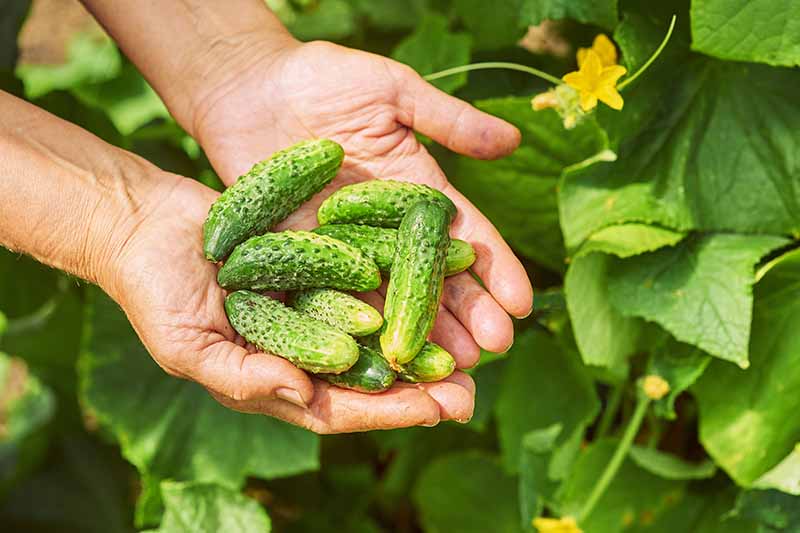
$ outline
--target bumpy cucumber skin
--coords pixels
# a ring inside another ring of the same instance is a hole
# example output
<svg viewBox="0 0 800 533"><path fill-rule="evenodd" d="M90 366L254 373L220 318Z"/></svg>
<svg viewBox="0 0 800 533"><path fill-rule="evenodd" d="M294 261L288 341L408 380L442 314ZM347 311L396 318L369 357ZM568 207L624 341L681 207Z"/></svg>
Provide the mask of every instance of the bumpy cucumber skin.
<svg viewBox="0 0 800 533"><path fill-rule="evenodd" d="M380 338L382 353L392 365L402 365L412 360L422 348L434 324L442 294L445 261L450 242L448 231L450 218L447 212L435 202L420 202L409 209L399 228L396 249L386 296L384 315L386 326Z"/></svg>
<svg viewBox="0 0 800 533"><path fill-rule="evenodd" d="M383 323L383 318L377 310L368 304L349 294L332 289L309 289L303 291L299 291L291 295L289 304L295 309L351 335L358 336L368 335L380 329Z"/></svg>
<svg viewBox="0 0 800 533"><path fill-rule="evenodd" d="M390 272L397 240L397 230L392 228L385 228L352 224L329 224L312 230L316 233L329 236L356 247L375 262L381 272L388 273ZM474 249L468 242L457 239L453 239L447 254L445 268L445 276L455 275L468 269L474 262L476 258Z"/></svg>
<svg viewBox="0 0 800 533"><path fill-rule="evenodd" d="M396 379L396 375L382 355L373 349L359 345L359 357L355 364L348 370L339 374L329 374L321 373L316 376L340 387L366 393L379 393L391 388Z"/></svg>
<svg viewBox="0 0 800 533"><path fill-rule="evenodd" d="M320 225L353 223L373 226L397 228L408 210L415 204L424 201L436 202L447 212L451 220L456 216L456 207L448 197L439 191L425 185L391 180L372 180L342 187L325 200L319 208L317 216Z"/></svg>
<svg viewBox="0 0 800 533"><path fill-rule="evenodd" d="M397 366L397 377L402 381L413 383L423 383L439 381L449 376L455 369L455 361L451 354L439 345L427 340L423 347L414 359L408 363ZM378 333L358 339L359 344L367 346L380 353L380 343Z"/></svg>
<svg viewBox="0 0 800 533"><path fill-rule="evenodd" d="M379 270L373 261L356 248L333 238L305 231L286 231L278 233L271 233L251 238L236 247L218 273L218 284L227 289L251 289L280 291L313 288L333 288L342 290L367 291L376 289L381 281Z"/></svg>
<svg viewBox="0 0 800 533"><path fill-rule="evenodd" d="M263 233L293 212L302 204L324 188L335 177L345 156L342 147L333 141L322 139L302 142L279 152L252 167L250 171L239 178L236 183L224 191L211 207L203 228L205 257L212 261L222 261L235 246L252 236Z"/></svg>
<svg viewBox="0 0 800 533"><path fill-rule="evenodd" d="M352 337L334 328L285 306L277 300L248 291L237 291L228 295L225 301L225 309L230 322L234 329L247 340L262 350L285 358L300 368L312 372L341 373L352 367L356 362L359 356L358 346Z"/></svg>

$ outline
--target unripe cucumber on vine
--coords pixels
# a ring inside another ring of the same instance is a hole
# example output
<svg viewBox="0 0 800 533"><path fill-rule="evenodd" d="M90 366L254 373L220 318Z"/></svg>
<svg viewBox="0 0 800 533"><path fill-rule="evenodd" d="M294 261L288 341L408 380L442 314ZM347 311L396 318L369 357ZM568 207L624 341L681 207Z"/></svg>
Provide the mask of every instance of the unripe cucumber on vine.
<svg viewBox="0 0 800 533"><path fill-rule="evenodd" d="M380 353L366 346L359 345L359 357L355 364L345 372L338 374L315 374L320 378L339 387L366 393L378 393L389 389L395 381L396 377L395 373Z"/></svg>
<svg viewBox="0 0 800 533"><path fill-rule="evenodd" d="M255 236L237 246L219 271L217 279L220 286L227 289L249 289L278 291L314 288L330 288L355 291L367 291L377 289L381 281L379 270L372 260L356 248L336 239L306 231L290 231Z"/></svg>
<svg viewBox="0 0 800 533"><path fill-rule="evenodd" d="M445 260L450 243L449 230L450 215L437 202L420 202L411 207L404 217L398 231L397 243L384 308L385 327L380 337L381 351L394 368L412 360L422 348L433 327L441 299L444 277Z"/></svg>
<svg viewBox="0 0 800 533"><path fill-rule="evenodd" d="M271 298L248 291L241 290L229 294L225 301L225 309L229 320L234 329L245 339L263 351L283 357L302 369L316 373L341 373L352 367L359 358L359 350L354 338L320 321L298 312Z"/></svg>
<svg viewBox="0 0 800 533"><path fill-rule="evenodd" d="M374 261L381 272L389 273L393 259L397 240L397 230L392 228L385 228L353 224L329 224L313 229L315 233L326 235L337 239L359 249ZM467 242L457 239L452 239L445 262L445 276L455 275L469 268L474 263L476 256L473 247Z"/></svg>
<svg viewBox="0 0 800 533"><path fill-rule="evenodd" d="M358 336L368 335L380 329L383 323L383 317L375 308L349 294L333 289L307 289L290 295L288 303L295 309L351 335Z"/></svg>
<svg viewBox="0 0 800 533"><path fill-rule="evenodd" d="M226 189L211 207L203 228L205 257L212 261L222 261L236 245L255 235L263 233L295 211L298 207L324 188L336 175L343 161L344 152L341 146L331 140L322 139L301 142L289 148L275 153L267 159L256 164L230 187Z"/></svg>
<svg viewBox="0 0 800 533"><path fill-rule="evenodd" d="M402 381L414 383L423 383L440 381L453 373L456 365L455 360L451 354L436 343L426 341L419 353L409 362L397 367L397 377ZM358 340L359 343L378 351L380 350L379 334L375 334Z"/></svg>
<svg viewBox="0 0 800 533"><path fill-rule="evenodd" d="M439 204L449 216L450 221L456 216L456 207L448 197L439 191L426 185L390 180L372 180L342 187L326 199L321 205L317 214L319 225L348 223L384 227L397 228L408 210L415 204L424 201L434 202Z"/></svg>

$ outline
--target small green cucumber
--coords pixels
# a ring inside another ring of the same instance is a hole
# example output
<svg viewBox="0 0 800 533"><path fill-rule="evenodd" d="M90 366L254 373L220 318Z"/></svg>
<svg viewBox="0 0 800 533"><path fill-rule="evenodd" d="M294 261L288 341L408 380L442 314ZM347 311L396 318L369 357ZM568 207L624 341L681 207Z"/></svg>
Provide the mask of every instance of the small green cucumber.
<svg viewBox="0 0 800 533"><path fill-rule="evenodd" d="M312 230L316 233L333 237L359 249L373 260L382 272L389 273L397 241L397 229L385 228L353 224L329 224ZM457 239L453 239L447 254L445 265L445 276L455 275L469 268L474 262L476 258L474 249L468 242Z"/></svg>
<svg viewBox="0 0 800 533"><path fill-rule="evenodd" d="M321 373L315 375L320 378L339 387L366 393L378 393L389 389L395 381L396 375L382 355L373 349L359 345L359 357L355 364L348 370L339 374L331 374Z"/></svg>
<svg viewBox="0 0 800 533"><path fill-rule="evenodd" d="M218 284L226 289L250 289L279 291L312 288L334 288L342 290L367 291L377 289L381 281L379 270L373 261L356 248L333 238L305 231L283 231L250 238L236 247L218 273Z"/></svg>
<svg viewBox="0 0 800 533"><path fill-rule="evenodd" d="M255 235L263 233L295 211L298 207L324 188L338 172L344 157L344 152L341 146L330 140L321 139L302 142L279 152L252 167L250 171L242 176L217 199L211 207L203 228L204 252L207 259L215 262L223 260L236 245Z"/></svg>
<svg viewBox="0 0 800 533"><path fill-rule="evenodd" d="M439 345L427 340L423 347L413 360L403 365L399 365L397 372L398 378L402 381L414 383L423 383L440 381L450 375L455 369L456 364L452 355ZM380 352L379 334L374 334L365 338L359 339L358 342Z"/></svg>
<svg viewBox="0 0 800 533"><path fill-rule="evenodd" d="M431 201L439 203L452 220L456 214L456 207L448 197L439 191L426 185L390 180L372 180L342 187L326 199L319 208L317 215L320 225L352 223L374 226L397 228L406 212L415 204L421 201Z"/></svg>
<svg viewBox="0 0 800 533"><path fill-rule="evenodd" d="M322 322L287 307L277 300L248 291L237 291L228 295L225 301L225 309L230 323L240 335L260 349L285 358L300 368L312 372L340 373L346 371L355 364L359 356L358 346L352 337Z"/></svg>
<svg viewBox="0 0 800 533"><path fill-rule="evenodd" d="M412 360L422 348L434 324L438 312L443 287L445 260L450 242L448 228L450 219L448 213L436 202L420 202L411 207L403 219L398 232L397 244L385 300L384 315L386 326L380 338L382 352L391 365L402 365Z"/></svg>
<svg viewBox="0 0 800 533"><path fill-rule="evenodd" d="M380 313L373 307L349 294L332 289L309 289L294 293L290 297L289 303L293 308L354 336L362 336L371 334L378 330L384 322Z"/></svg>

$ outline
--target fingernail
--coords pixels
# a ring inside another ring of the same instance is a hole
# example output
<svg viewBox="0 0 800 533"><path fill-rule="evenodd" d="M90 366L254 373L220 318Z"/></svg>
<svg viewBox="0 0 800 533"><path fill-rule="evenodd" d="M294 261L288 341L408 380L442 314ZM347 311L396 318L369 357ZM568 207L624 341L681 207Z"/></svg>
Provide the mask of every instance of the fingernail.
<svg viewBox="0 0 800 533"><path fill-rule="evenodd" d="M429 423L425 423L419 424L423 427L434 427L438 425L439 423L439 421L435 421L437 422Z"/></svg>
<svg viewBox="0 0 800 533"><path fill-rule="evenodd" d="M287 401L304 409L307 409L307 405L298 391L294 390L295 389L281 387L276 390L275 394L277 398Z"/></svg>
<svg viewBox="0 0 800 533"><path fill-rule="evenodd" d="M534 310L533 306L531 306L531 307L527 313L523 315L517 317L519 320L524 319L530 316Z"/></svg>

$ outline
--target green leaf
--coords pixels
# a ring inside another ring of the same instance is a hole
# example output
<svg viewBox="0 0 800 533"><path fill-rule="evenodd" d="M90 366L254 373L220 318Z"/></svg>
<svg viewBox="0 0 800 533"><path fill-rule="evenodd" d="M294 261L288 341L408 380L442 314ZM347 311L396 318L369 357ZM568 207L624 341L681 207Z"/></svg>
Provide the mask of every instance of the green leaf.
<svg viewBox="0 0 800 533"><path fill-rule="evenodd" d="M122 68L119 75L110 80L100 83L86 84L73 88L72 92L76 97L87 105L95 107L106 112L120 133L124 135L129 135L152 120L160 118L169 119L169 113L160 98L132 64L126 63Z"/></svg>
<svg viewBox="0 0 800 533"><path fill-rule="evenodd" d="M771 65L794 66L800 65L800 2L795 0L693 0L691 7L692 46L695 50L724 59L767 63Z"/></svg>
<svg viewBox="0 0 800 533"><path fill-rule="evenodd" d="M426 12L428 0L408 0L401 2L394 0L350 0L351 4L356 8L359 14L365 16L371 25L381 30L387 31L409 29L415 27Z"/></svg>
<svg viewBox="0 0 800 533"><path fill-rule="evenodd" d="M55 398L51 391L42 385L38 379L30 374L27 365L22 361L0 352L0 497L2 497L9 487L32 468L41 458L46 445L45 425L51 420L55 411Z"/></svg>
<svg viewBox="0 0 800 533"><path fill-rule="evenodd" d="M522 526L524 530L531 524L532 520L540 515L545 505L551 502L558 486L558 482L550 477L550 467L551 457L556 447L556 442L563 427L559 424L555 424L547 428L532 431L525 435L523 439L520 460L519 496Z"/></svg>
<svg viewBox="0 0 800 533"><path fill-rule="evenodd" d="M617 162L601 163L566 174L560 189L561 217L567 248L573 250L592 234L603 227L630 222L654 224L677 230L729 231L743 233L800 234L800 190L797 186L792 156L800 151L800 131L792 125L800 121L800 108L792 88L800 85L800 72L748 64L731 64L695 58L674 65L666 86L638 85L630 90L631 98L642 103L639 113L640 130L629 130L629 138L619 146Z"/></svg>
<svg viewBox="0 0 800 533"><path fill-rule="evenodd" d="M667 246L674 246L684 238L686 234L650 225L632 223L603 228L589 236L579 250L578 257L594 252L601 252L623 258L629 257L647 252L654 251Z"/></svg>
<svg viewBox="0 0 800 533"><path fill-rule="evenodd" d="M265 510L255 501L237 492L225 487L213 484L162 482L161 489L166 509L162 523L158 530L153 530L153 533L182 533L190 531L196 533L270 533L272 524Z"/></svg>
<svg viewBox="0 0 800 533"><path fill-rule="evenodd" d="M564 129L560 118L554 110L534 112L527 96L479 101L474 104L480 109L510 122L519 128L522 134L521 146L511 155L498 161L482 161L459 156L451 180L496 226L511 245L522 254L556 271L563 271L565 252L559 227L557 193L559 177L564 168L593 156L607 147L607 140L604 133L593 120L588 120L569 130Z"/></svg>
<svg viewBox="0 0 800 533"><path fill-rule="evenodd" d="M554 20L570 18L583 23L592 24L611 30L616 26L618 20L617 5L617 0L524 0L522 7L522 21L528 25L539 25L543 20L548 19Z"/></svg>
<svg viewBox="0 0 800 533"><path fill-rule="evenodd" d="M524 435L534 430L547 428L555 424L562 424L562 430L558 440L559 445L574 438L575 434L581 434L599 411L599 402L592 382L576 354L563 351L547 333L536 330L529 330L517 335L514 345L509 351L505 375L495 409L504 465L509 472L518 470Z"/></svg>
<svg viewBox="0 0 800 533"><path fill-rule="evenodd" d="M517 487L514 478L503 472L499 460L490 455L478 451L453 454L441 458L429 465L421 475L413 492L413 499L419 511L423 530L429 533L452 531L462 533L484 533L488 531L499 533L518 533L523 531L519 525L519 514L517 502Z"/></svg>
<svg viewBox="0 0 800 533"><path fill-rule="evenodd" d="M525 26L520 18L521 9L523 0L496 0L489 2L482 0L453 0L455 11L473 37L473 43L476 50L492 50L515 45L525 32Z"/></svg>
<svg viewBox="0 0 800 533"><path fill-rule="evenodd" d="M3 15L0 19L0 71L12 71L17 63L18 53L17 39L19 31L28 13L31 4L31 0L8 0L3 3Z"/></svg>
<svg viewBox="0 0 800 533"><path fill-rule="evenodd" d="M748 366L748 347L752 306L752 294L751 287L754 282L754 266L765 254L789 242L782 237L726 234L694 235L677 246L617 262L610 271L609 284L611 304L625 316L638 316L657 323L681 341L695 345L712 355L735 363L744 368Z"/></svg>
<svg viewBox="0 0 800 533"><path fill-rule="evenodd" d="M489 363L483 363L478 366L472 375L475 382L476 388L474 415L466 427L479 431L484 431L487 427L491 418L497 398L500 393L506 362L505 360L496 360Z"/></svg>
<svg viewBox="0 0 800 533"><path fill-rule="evenodd" d="M392 53L393 58L414 68L419 74L424 75L469 63L471 38L467 34L449 32L449 20L442 15L429 13L423 17L421 22L414 32L399 43ZM450 94L467 83L467 73L461 73L456 75L432 81L433 85Z"/></svg>
<svg viewBox="0 0 800 533"><path fill-rule="evenodd" d="M669 385L670 389L668 394L662 398L653 402L653 409L658 416L672 420L677 418L674 406L676 398L695 383L703 373L711 361L711 357L697 347L676 341L672 336L665 336L664 342L658 345L653 352L648 365L647 374L661 376Z"/></svg>
<svg viewBox="0 0 800 533"><path fill-rule="evenodd" d="M81 85L99 83L110 80L119 74L122 64L121 57L114 42L102 33L79 33L74 36L69 45L66 62L58 65L25 64L17 67L16 74L23 81L27 98L32 99L39 98L54 90L75 88Z"/></svg>
<svg viewBox="0 0 800 533"><path fill-rule="evenodd" d="M138 468L143 477L144 490L137 509L137 523L146 524L158 521L160 513L160 496L158 485L164 479L218 483L232 489L239 488L247 476L269 478L290 475L318 468L318 437L309 432L268 417L234 412L216 403L200 385L168 377L152 360L119 308L106 296L95 289L90 291L85 348L81 355L80 374L83 403L102 425L108 428L120 441L123 455Z"/></svg>
<svg viewBox="0 0 800 533"><path fill-rule="evenodd" d="M119 456L117 450L100 445L84 434L78 433L66 437L51 445L47 463L31 477L15 487L0 505L0 522L10 531L76 533L133 533L131 521L132 509L131 498L133 490L131 468Z"/></svg>
<svg viewBox="0 0 800 533"><path fill-rule="evenodd" d="M800 368L797 364L797 355L800 350L800 250L786 255L756 286L750 352L751 367L745 371L720 361L713 361L692 390L698 402L700 418L699 430L701 442L713 459L739 484L746 487L753 484L787 457L800 441L800 420L796 415L800 407L800 398L788 391L800 390Z"/></svg>
<svg viewBox="0 0 800 533"><path fill-rule="evenodd" d="M736 502L736 507L733 512L734 515L753 520L758 523L758 529L754 529L754 533L775 533L779 532L792 533L800 532L800 498L782 493L778 491L746 491L741 493Z"/></svg>
<svg viewBox="0 0 800 533"><path fill-rule="evenodd" d="M300 40L307 41L318 39L339 40L349 36L355 31L356 26L354 9L346 0L320 0L318 5L296 16L287 26L294 36Z"/></svg>
<svg viewBox="0 0 800 533"><path fill-rule="evenodd" d="M716 472L716 465L711 461L707 459L700 462L688 462L674 455L660 451L656 449L637 446L633 446L629 452L631 460L644 470L666 479L679 480L702 479L711 478Z"/></svg>

